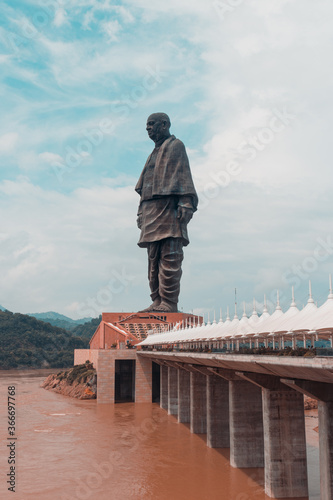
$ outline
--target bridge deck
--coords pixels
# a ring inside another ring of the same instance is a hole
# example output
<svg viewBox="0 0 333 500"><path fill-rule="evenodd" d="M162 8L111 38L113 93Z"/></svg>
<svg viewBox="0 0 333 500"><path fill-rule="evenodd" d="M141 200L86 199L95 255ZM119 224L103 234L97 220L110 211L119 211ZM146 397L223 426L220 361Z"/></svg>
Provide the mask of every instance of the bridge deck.
<svg viewBox="0 0 333 500"><path fill-rule="evenodd" d="M159 351L137 351L138 356L159 360L163 360L171 362L186 363L209 367L222 368L235 371L242 371L273 375L283 378L293 378L320 382L333 383L333 361L332 357L318 357L310 358L302 357L251 355L240 355L212 353L190 353Z"/></svg>

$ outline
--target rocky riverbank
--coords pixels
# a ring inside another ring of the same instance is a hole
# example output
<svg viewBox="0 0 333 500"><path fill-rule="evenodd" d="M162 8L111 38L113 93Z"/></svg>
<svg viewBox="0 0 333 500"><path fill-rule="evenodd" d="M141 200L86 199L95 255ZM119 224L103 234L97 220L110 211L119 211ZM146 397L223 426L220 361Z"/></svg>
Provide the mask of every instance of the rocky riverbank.
<svg viewBox="0 0 333 500"><path fill-rule="evenodd" d="M47 390L51 390L60 394L80 399L96 399L97 393L97 376L96 371L91 363L87 362L85 364L77 365L70 369L49 375L40 386Z"/></svg>
<svg viewBox="0 0 333 500"><path fill-rule="evenodd" d="M307 410L318 409L318 401L307 396L304 396L304 409Z"/></svg>

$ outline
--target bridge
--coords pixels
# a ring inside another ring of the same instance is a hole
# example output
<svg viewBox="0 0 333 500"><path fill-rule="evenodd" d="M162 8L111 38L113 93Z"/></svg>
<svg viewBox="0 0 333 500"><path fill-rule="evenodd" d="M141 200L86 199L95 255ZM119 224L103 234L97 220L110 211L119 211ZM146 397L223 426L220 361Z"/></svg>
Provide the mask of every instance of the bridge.
<svg viewBox="0 0 333 500"><path fill-rule="evenodd" d="M191 433L207 434L207 447L230 448L230 462L233 467L244 468L265 467L265 493L272 498L296 498L308 496L306 445L304 407L304 394L317 399L319 410L319 443L321 500L333 500L333 357L287 357L176 351L172 352L150 349L136 354L138 360L156 362L160 367L160 406L170 414L176 416L180 423L189 423Z"/></svg>
<svg viewBox="0 0 333 500"><path fill-rule="evenodd" d="M161 408L177 418L180 423L189 423L192 433L207 434L207 446L214 448L230 448L230 462L233 467L244 468L265 467L265 493L272 498L303 498L308 496L307 464L304 407L304 394L317 399L319 410L319 445L321 500L333 500L333 356L313 356L321 351L333 354L333 296L331 280L328 300L317 310L310 293L309 303L299 312L293 298L289 310L283 314L278 302L276 312L271 317L266 311L259 319L255 309L250 319L244 316L239 321L236 313L233 321L207 323L190 315L172 318L143 317L141 312L130 316L133 322L175 323L173 328L163 326L157 334L153 332L140 343L141 350L126 349L126 325L109 323L115 319L105 314L87 350L76 350L74 364L80 364L89 359L97 369L97 404L133 401L147 403L159 399ZM117 314L117 320L129 322L128 315ZM289 353L295 356L277 356ZM115 343L118 349L110 348ZM261 355L250 353L260 351Z"/></svg>

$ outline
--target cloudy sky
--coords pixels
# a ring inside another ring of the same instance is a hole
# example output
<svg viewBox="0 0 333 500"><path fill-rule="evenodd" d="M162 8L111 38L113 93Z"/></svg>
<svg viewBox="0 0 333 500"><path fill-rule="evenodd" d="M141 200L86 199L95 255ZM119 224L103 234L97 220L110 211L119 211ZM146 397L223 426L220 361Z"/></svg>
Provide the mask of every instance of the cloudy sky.
<svg viewBox="0 0 333 500"><path fill-rule="evenodd" d="M31 0L3 1L0 25L1 102L0 147L1 158L0 195L1 222L0 231L0 304L13 311L26 312L58 311L74 318L97 315L102 311L134 311L149 305L146 251L137 247L136 211L139 199L133 188L153 145L145 131L146 118L151 112L164 111L172 118L172 132L185 143L200 201L199 209L189 226L191 244L186 248L179 307L187 312L205 313L233 308L235 287L240 311L244 300L248 313L254 296L260 310L265 292L272 312L277 288L284 308L291 302L291 285L295 286L296 301L300 309L308 298L308 279L312 280L314 298L320 305L328 294L328 275L333 269L332 195L333 183L331 154L332 116L332 2L325 0L314 4L311 0L168 0L99 0Z"/></svg>

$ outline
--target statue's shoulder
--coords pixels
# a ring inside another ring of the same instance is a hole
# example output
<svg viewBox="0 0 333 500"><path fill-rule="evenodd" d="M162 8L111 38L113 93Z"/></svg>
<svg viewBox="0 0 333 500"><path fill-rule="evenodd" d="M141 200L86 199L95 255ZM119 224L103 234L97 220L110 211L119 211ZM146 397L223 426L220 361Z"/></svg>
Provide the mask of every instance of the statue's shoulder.
<svg viewBox="0 0 333 500"><path fill-rule="evenodd" d="M173 135L169 138L169 147L175 149L185 149L185 145L184 144L181 140L177 138Z"/></svg>

